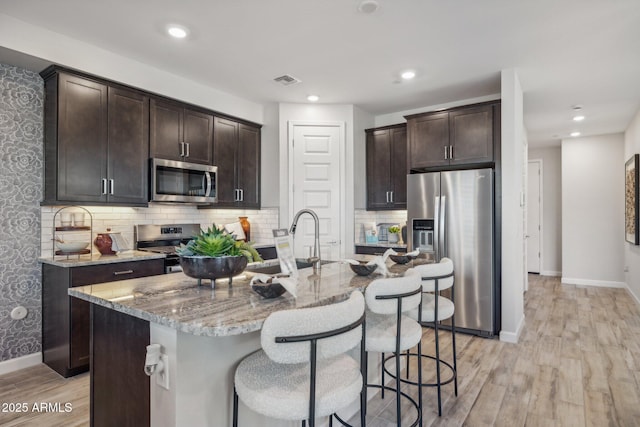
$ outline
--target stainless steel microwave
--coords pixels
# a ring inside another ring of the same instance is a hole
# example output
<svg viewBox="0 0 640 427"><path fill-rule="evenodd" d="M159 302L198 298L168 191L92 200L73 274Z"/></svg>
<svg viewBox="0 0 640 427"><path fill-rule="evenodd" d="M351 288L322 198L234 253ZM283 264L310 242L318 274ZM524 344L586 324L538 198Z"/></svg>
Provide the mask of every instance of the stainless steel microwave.
<svg viewBox="0 0 640 427"><path fill-rule="evenodd" d="M150 200L154 202L165 202L199 204L208 204L217 202L217 166L213 166L155 158L151 159Z"/></svg>

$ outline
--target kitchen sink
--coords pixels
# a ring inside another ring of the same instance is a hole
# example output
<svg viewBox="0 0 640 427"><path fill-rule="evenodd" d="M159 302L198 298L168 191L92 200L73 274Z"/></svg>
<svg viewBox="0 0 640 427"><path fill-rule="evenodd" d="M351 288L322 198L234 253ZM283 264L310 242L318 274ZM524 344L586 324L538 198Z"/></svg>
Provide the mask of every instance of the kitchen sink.
<svg viewBox="0 0 640 427"><path fill-rule="evenodd" d="M281 272L280 266L279 262L266 264L268 263L257 264L253 266L249 265L244 272L248 273L257 273L273 275ZM299 270L313 266L313 263L309 262L304 259L296 259L296 265ZM335 262L336 261L321 260L321 265L323 265Z"/></svg>

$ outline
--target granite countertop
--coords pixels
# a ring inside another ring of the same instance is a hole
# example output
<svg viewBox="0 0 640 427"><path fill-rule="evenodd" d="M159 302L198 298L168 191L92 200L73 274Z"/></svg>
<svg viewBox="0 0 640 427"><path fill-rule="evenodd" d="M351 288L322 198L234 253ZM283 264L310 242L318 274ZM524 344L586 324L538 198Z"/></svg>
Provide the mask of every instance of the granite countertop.
<svg viewBox="0 0 640 427"><path fill-rule="evenodd" d="M225 336L242 334L260 330L264 321L269 314L279 310L319 306L344 300L356 289L363 290L373 279L383 277L375 273L367 277L358 276L344 263L323 264L319 275L313 275L313 268L299 269L298 297L294 298L288 293L273 299L264 299L249 288L250 272L234 279L232 288L226 281L217 280L215 290L204 279L202 287L197 285L197 280L190 278L182 273L178 273L70 288L69 295L142 319L194 335L205 336ZM399 265L390 263L390 273L401 274L414 263Z"/></svg>
<svg viewBox="0 0 640 427"><path fill-rule="evenodd" d="M161 259L165 258L165 254L161 254L134 250L130 251L121 252L115 255L102 255L98 253L91 255L83 255L79 256L71 255L69 259L66 259L61 256L57 256L54 258L48 258L42 257L37 260L41 263L49 264L61 267L74 267L95 265L116 263L133 261L137 261L153 259Z"/></svg>

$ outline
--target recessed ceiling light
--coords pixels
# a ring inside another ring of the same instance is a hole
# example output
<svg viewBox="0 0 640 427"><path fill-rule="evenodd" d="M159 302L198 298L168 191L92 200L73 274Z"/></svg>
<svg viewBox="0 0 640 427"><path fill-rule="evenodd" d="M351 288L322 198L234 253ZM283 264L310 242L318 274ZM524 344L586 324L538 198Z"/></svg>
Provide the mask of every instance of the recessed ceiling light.
<svg viewBox="0 0 640 427"><path fill-rule="evenodd" d="M373 13L377 10L378 6L378 5L377 1L373 0L364 0L359 4L358 9L361 13L369 14Z"/></svg>
<svg viewBox="0 0 640 427"><path fill-rule="evenodd" d="M402 78L406 80L409 80L414 78L416 74L415 72L411 70L406 70L408 71L404 71L401 75Z"/></svg>
<svg viewBox="0 0 640 427"><path fill-rule="evenodd" d="M316 95L308 95L307 98L308 101L313 102L317 102L319 99L320 98Z"/></svg>
<svg viewBox="0 0 640 427"><path fill-rule="evenodd" d="M584 120L585 118L585 116L583 115L577 115L573 117L573 121L579 122Z"/></svg>
<svg viewBox="0 0 640 427"><path fill-rule="evenodd" d="M573 137L577 137L581 135L581 133L577 131L573 131L575 132L571 132L570 136Z"/></svg>
<svg viewBox="0 0 640 427"><path fill-rule="evenodd" d="M168 29L167 30L168 34L175 38L181 39L187 37L188 33L188 30L184 27L176 25L171 25L166 28Z"/></svg>

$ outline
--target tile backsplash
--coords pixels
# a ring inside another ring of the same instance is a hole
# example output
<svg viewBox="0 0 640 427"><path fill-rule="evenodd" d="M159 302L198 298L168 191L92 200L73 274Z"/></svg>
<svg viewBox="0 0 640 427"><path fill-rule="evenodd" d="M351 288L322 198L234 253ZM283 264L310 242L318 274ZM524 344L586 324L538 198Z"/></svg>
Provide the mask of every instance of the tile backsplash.
<svg viewBox="0 0 640 427"><path fill-rule="evenodd" d="M365 242L364 224L368 224L393 223L398 224L401 226L406 225L407 219L407 210L387 211L369 211L362 209L356 209L354 213L354 219L355 225L354 230L355 234L354 239L356 244Z"/></svg>
<svg viewBox="0 0 640 427"><path fill-rule="evenodd" d="M279 227L279 208L267 208L259 210L245 210L197 209L196 206L152 204L147 208L113 207L84 207L91 213L93 225L91 239L92 243L98 233L106 232L107 227L113 232L119 232L132 246L134 242L133 230L135 225L147 224L199 223L201 227L205 229L213 224L220 225L237 222L239 216L247 216L251 226L251 240L259 244L264 243L271 243L273 239L271 230ZM53 222L55 213L63 206L47 207L41 207L41 257L51 257L53 253ZM62 232L65 239L70 241L87 238L87 232ZM86 217L84 225L90 225L90 218Z"/></svg>

